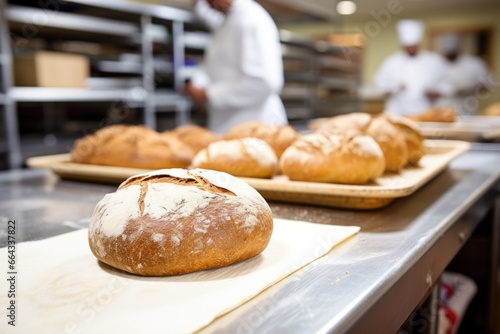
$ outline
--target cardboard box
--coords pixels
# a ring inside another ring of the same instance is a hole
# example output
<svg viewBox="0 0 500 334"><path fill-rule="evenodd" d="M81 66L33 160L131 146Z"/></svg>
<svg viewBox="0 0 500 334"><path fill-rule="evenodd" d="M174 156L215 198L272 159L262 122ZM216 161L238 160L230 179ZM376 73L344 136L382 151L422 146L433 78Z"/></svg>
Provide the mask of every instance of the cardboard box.
<svg viewBox="0 0 500 334"><path fill-rule="evenodd" d="M37 51L28 55L16 56L14 60L14 80L16 86L58 87L82 88L86 87L86 81L90 74L90 66L88 58L81 55L57 52Z"/></svg>

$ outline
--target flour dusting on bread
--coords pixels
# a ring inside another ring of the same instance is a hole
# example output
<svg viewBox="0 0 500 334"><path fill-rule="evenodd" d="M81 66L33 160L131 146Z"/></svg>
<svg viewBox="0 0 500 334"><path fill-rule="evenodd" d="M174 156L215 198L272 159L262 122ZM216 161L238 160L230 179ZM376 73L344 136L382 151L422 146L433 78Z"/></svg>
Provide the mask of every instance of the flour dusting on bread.
<svg viewBox="0 0 500 334"><path fill-rule="evenodd" d="M102 234L107 237L116 237L120 235L124 232L127 222L130 220L136 219L140 214L139 208L137 205L140 195L140 186L132 186L117 192L106 195L98 204L91 219L90 228L90 232L93 233L95 229L99 229Z"/></svg>
<svg viewBox="0 0 500 334"><path fill-rule="evenodd" d="M352 139L353 143L357 145L353 145L353 149L357 154L362 155L369 155L374 156L383 157L383 152L380 147L371 137L362 135L364 136L357 136Z"/></svg>
<svg viewBox="0 0 500 334"><path fill-rule="evenodd" d="M171 169L137 175L122 183L116 192L105 196L97 206L91 221L89 232L89 244L97 258L110 265L126 271L143 275L164 275L177 274L217 267L240 261L255 256L267 246L272 230L272 213L267 203L257 191L244 182L230 175L220 172L198 169L190 171Z"/></svg>

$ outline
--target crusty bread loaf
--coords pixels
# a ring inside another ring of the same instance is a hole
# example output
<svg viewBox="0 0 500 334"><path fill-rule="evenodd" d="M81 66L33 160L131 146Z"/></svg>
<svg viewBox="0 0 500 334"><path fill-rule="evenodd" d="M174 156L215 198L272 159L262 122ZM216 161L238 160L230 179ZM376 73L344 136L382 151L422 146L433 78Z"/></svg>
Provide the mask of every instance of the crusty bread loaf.
<svg viewBox="0 0 500 334"><path fill-rule="evenodd" d="M388 121L392 123L403 135L405 138L408 150L408 157L409 163L416 165L425 153L424 138L420 133L417 128L416 123L405 117L397 115L391 114L384 114L380 117L386 117Z"/></svg>
<svg viewBox="0 0 500 334"><path fill-rule="evenodd" d="M335 116L325 121L322 127L317 131L327 131L330 129L337 129L341 130L354 129L370 136L378 143L384 154L386 171L393 172L397 172L409 162L409 155L405 137L399 128L397 128L382 115L374 116L367 113L352 113L350 114Z"/></svg>
<svg viewBox="0 0 500 334"><path fill-rule="evenodd" d="M354 130L339 131L331 130L332 131L319 132L307 135L298 140L284 152L280 160L280 167L283 174L288 176L291 180L351 184L364 184L381 176L384 172L385 164L383 153L380 147L370 136L364 135Z"/></svg>
<svg viewBox="0 0 500 334"><path fill-rule="evenodd" d="M452 107L434 107L426 110L421 113L413 115L406 116L413 121L422 122L455 122L457 119L457 115Z"/></svg>
<svg viewBox="0 0 500 334"><path fill-rule="evenodd" d="M252 122L246 122L233 127L225 135L225 139L234 139L252 137L261 139L268 143L274 151L277 157L279 158L286 148L290 146L290 145L301 136L295 129L288 125L280 126L266 124L258 121L254 121Z"/></svg>
<svg viewBox="0 0 500 334"><path fill-rule="evenodd" d="M177 127L174 130L163 133L169 133L173 134L177 136L179 140L190 146L195 154L212 143L223 139L222 136L205 128L195 125L190 124Z"/></svg>
<svg viewBox="0 0 500 334"><path fill-rule="evenodd" d="M243 138L241 139L225 140L212 143L206 148L200 151L193 159L191 166L193 168L200 168L216 170L226 172L235 176L245 177L268 178L272 176L277 172L278 160L272 148L263 140L256 138Z"/></svg>
<svg viewBox="0 0 500 334"><path fill-rule="evenodd" d="M174 137L165 138L155 131L144 126L113 125L99 130L76 141L71 151L71 161L78 163L125 167L152 169L169 168L180 167L187 167L190 163L194 154L189 146Z"/></svg>
<svg viewBox="0 0 500 334"><path fill-rule="evenodd" d="M116 192L108 194L98 203L91 218L89 229L89 243L91 251L101 261L113 267L135 274L147 276L176 275L202 270L222 267L254 257L265 249L271 237L273 226L272 213L267 203L257 191L244 182L225 173L198 169L189 171L182 169L167 169L139 175L130 178L120 185Z"/></svg>
<svg viewBox="0 0 500 334"><path fill-rule="evenodd" d="M391 123L384 117L377 117L372 119L365 133L369 135L377 142L384 153L385 163L385 170L391 172L398 172L409 163L409 154L404 135Z"/></svg>

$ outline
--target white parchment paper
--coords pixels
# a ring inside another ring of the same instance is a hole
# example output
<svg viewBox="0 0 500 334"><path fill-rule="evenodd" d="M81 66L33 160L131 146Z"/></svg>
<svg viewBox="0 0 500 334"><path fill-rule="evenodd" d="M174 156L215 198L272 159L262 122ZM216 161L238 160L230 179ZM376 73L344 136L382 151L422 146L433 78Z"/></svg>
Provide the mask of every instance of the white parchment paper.
<svg viewBox="0 0 500 334"><path fill-rule="evenodd" d="M39 241L17 244L18 266L16 301L16 327L7 325L6 308L8 304L6 280L2 279L0 299L1 314L0 333L191 333L209 324L217 317L234 309L280 280L327 253L337 244L358 232L359 227L324 225L289 220L275 219L273 235L267 249L255 258L229 267L172 277L140 277L119 271L97 261L90 251L87 240L87 230L81 230ZM7 265L7 250L3 247L0 251L0 263Z"/></svg>

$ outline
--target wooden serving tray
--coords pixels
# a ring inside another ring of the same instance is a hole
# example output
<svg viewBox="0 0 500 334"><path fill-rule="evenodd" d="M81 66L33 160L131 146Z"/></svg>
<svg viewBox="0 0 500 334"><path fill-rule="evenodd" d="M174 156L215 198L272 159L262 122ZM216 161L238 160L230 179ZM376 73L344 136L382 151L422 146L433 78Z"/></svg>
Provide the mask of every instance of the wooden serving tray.
<svg viewBox="0 0 500 334"><path fill-rule="evenodd" d="M426 140L425 144L427 153L419 162L419 166L407 167L399 173L387 173L370 184L364 185L349 185L322 183L290 181L286 176L280 175L271 179L241 178L256 189L268 200L320 205L334 207L357 209L374 209L384 207L397 198L410 195L446 168L451 161L468 150L470 146L469 142L445 140ZM148 170L129 168L78 164L69 162L69 154L55 155L31 158L27 161L27 165L32 168L49 168L61 178L99 182L118 183L133 175L145 172Z"/></svg>

